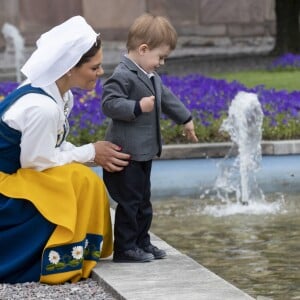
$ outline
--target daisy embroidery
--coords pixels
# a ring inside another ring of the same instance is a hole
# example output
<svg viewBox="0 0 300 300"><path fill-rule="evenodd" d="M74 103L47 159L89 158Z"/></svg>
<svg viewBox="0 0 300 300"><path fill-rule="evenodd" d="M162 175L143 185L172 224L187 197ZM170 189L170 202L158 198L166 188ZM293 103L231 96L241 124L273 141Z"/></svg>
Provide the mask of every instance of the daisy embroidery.
<svg viewBox="0 0 300 300"><path fill-rule="evenodd" d="M72 253L72 257L75 259L81 259L83 256L83 247L81 246L75 246L74 248L73 246Z"/></svg>
<svg viewBox="0 0 300 300"><path fill-rule="evenodd" d="M51 250L49 253L49 261L53 264L57 264L60 260L60 256L58 252Z"/></svg>

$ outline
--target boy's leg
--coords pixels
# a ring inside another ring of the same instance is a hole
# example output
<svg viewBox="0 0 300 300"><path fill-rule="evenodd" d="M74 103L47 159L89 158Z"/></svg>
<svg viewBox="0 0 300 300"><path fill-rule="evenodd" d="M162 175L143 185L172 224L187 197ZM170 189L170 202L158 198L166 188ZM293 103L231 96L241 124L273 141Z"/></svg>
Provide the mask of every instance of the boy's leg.
<svg viewBox="0 0 300 300"><path fill-rule="evenodd" d="M137 245L146 252L152 254L156 260L166 256L166 251L159 249L155 246L151 244L149 230L150 230L153 214L151 199L151 180L150 182L151 173L152 161L147 161L142 164L145 177L144 186L144 194L143 201L140 206L138 212L137 218L138 226L139 231L137 241Z"/></svg>
<svg viewBox="0 0 300 300"><path fill-rule="evenodd" d="M103 173L103 178L111 197L118 203L115 215L114 238L114 256L119 253L121 257L126 257L126 251L130 250L134 250L137 248L138 226L137 218L139 207L143 200L144 187L145 177L140 162L131 161L125 169L120 172L111 173L104 170ZM131 251L129 255L133 255L132 260L141 261L154 259L149 254L139 250L137 253Z"/></svg>
<svg viewBox="0 0 300 300"><path fill-rule="evenodd" d="M142 170L144 175L143 194L143 200L140 204L137 215L138 230L137 245L142 248L150 244L150 238L149 231L151 226L153 214L152 204L150 199L151 195L151 183L150 178L151 174L152 161L147 161L142 163Z"/></svg>

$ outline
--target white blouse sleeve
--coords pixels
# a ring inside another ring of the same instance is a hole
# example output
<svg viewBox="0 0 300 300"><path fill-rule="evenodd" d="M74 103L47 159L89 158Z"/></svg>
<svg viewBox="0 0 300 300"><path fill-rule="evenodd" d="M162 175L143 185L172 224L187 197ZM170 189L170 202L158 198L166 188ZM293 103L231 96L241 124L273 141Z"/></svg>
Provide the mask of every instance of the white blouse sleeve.
<svg viewBox="0 0 300 300"><path fill-rule="evenodd" d="M31 95L30 104L28 105L29 101L22 105L20 100L16 103L14 108L12 108L6 113L4 121L10 126L22 132L21 145L20 143L21 151L20 160L22 168L32 168L38 170L42 170L53 167L62 165L73 162L79 162L83 163L93 160L95 155L95 150L93 144L88 144L78 147L65 142L60 147L56 147L58 127L60 123L60 112L57 104L46 96L36 95ZM41 97L46 97L49 99L41 99Z"/></svg>

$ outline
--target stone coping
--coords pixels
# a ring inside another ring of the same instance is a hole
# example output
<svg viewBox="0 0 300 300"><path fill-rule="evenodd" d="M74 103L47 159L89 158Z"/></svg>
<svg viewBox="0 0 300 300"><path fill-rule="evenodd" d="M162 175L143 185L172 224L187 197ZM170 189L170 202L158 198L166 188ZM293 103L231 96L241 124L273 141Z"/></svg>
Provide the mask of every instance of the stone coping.
<svg viewBox="0 0 300 300"><path fill-rule="evenodd" d="M230 142L224 142L220 143L208 143L186 144L176 144L164 145L160 159L179 159L200 158L204 158L223 157L227 155L231 149L233 155L237 153L237 148ZM300 154L300 140L283 140L281 141L262 141L261 144L262 155L285 155Z"/></svg>
<svg viewBox="0 0 300 300"><path fill-rule="evenodd" d="M221 142L219 143L207 143L185 144L177 144L163 145L162 149L162 153L160 157L154 159L157 160L188 159L207 158L218 158L225 157L231 151L232 156L237 154L237 149L232 142ZM262 155L293 155L300 154L300 140L286 140L282 141L262 141L261 146L262 151ZM97 167L96 163L90 162L84 164L90 167Z"/></svg>

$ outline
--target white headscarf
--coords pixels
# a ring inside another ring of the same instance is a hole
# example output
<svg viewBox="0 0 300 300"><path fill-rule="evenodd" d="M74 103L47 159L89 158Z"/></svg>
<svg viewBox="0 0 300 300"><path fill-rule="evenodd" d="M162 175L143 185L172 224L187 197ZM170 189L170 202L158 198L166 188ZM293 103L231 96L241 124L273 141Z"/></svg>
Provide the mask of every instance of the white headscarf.
<svg viewBox="0 0 300 300"><path fill-rule="evenodd" d="M39 87L44 87L50 85L65 74L78 63L81 58L92 46L96 42L97 34L82 16L76 16L69 19L63 23L53 28L47 32L41 35L37 42L37 48L21 69L22 73L30 80L32 86Z"/></svg>

